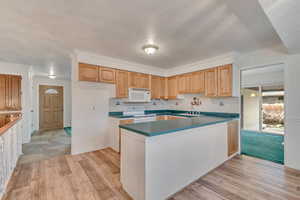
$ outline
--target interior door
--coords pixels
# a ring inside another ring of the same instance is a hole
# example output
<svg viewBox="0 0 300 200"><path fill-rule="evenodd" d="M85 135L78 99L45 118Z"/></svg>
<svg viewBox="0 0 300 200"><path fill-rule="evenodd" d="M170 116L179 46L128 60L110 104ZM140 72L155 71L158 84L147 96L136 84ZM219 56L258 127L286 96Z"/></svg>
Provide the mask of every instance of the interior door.
<svg viewBox="0 0 300 200"><path fill-rule="evenodd" d="M40 130L50 130L63 128L63 88L62 86L58 86L40 85L39 88L39 124Z"/></svg>

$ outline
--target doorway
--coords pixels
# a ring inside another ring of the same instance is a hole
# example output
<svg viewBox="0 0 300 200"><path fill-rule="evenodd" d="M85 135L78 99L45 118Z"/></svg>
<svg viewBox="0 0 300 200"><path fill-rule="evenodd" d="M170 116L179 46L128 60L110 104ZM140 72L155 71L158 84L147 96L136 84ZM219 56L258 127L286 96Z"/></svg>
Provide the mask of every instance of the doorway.
<svg viewBox="0 0 300 200"><path fill-rule="evenodd" d="M271 65L273 66L268 66L244 70L241 71L241 148L241 153L282 164L284 163L284 83L284 72L283 65Z"/></svg>
<svg viewBox="0 0 300 200"><path fill-rule="evenodd" d="M39 87L39 127L40 131L51 130L60 129L64 128L63 125L63 107L64 109L63 100L63 86L41 85Z"/></svg>

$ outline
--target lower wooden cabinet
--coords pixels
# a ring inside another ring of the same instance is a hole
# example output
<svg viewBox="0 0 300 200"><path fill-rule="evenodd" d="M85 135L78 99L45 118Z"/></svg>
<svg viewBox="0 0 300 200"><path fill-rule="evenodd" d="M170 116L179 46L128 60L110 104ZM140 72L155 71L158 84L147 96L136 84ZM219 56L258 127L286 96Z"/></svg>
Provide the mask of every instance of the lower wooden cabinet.
<svg viewBox="0 0 300 200"><path fill-rule="evenodd" d="M238 124L239 126L238 120L236 120L228 122L228 131L227 129L228 137L227 136L228 143L228 156L230 156L238 152L239 148L239 131Z"/></svg>
<svg viewBox="0 0 300 200"><path fill-rule="evenodd" d="M128 96L128 87L129 89L128 80L129 73L128 71L120 70L116 70L116 98L127 98Z"/></svg>
<svg viewBox="0 0 300 200"><path fill-rule="evenodd" d="M22 109L21 96L21 82L22 78L21 76L13 75L0 75L0 110L5 111L17 111Z"/></svg>

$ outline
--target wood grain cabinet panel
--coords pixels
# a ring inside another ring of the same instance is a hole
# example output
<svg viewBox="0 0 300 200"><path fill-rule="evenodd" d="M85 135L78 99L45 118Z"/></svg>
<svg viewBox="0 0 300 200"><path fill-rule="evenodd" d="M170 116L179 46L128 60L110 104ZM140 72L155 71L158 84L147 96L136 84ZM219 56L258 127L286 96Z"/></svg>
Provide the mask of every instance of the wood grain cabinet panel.
<svg viewBox="0 0 300 200"><path fill-rule="evenodd" d="M116 98L127 98L128 96L128 80L129 72L127 71L120 70L116 70Z"/></svg>
<svg viewBox="0 0 300 200"><path fill-rule="evenodd" d="M160 99L167 99L168 97L168 79L165 77L161 77L161 94Z"/></svg>
<svg viewBox="0 0 300 200"><path fill-rule="evenodd" d="M213 68L205 70L205 96L212 97L216 97L218 93L218 72L217 68Z"/></svg>
<svg viewBox="0 0 300 200"><path fill-rule="evenodd" d="M8 76L8 78L10 82L10 86L9 91L10 89L10 96L11 94L9 101L10 106L10 110L21 110L21 76Z"/></svg>
<svg viewBox="0 0 300 200"><path fill-rule="evenodd" d="M0 75L0 110L6 110L6 75Z"/></svg>
<svg viewBox="0 0 300 200"><path fill-rule="evenodd" d="M181 94L186 94L191 92L191 74L189 73L190 74L186 74L180 75L178 77L178 93Z"/></svg>
<svg viewBox="0 0 300 200"><path fill-rule="evenodd" d="M116 70L111 68L103 67L99 67L99 81L102 82L106 83L110 83L114 84L116 80Z"/></svg>
<svg viewBox="0 0 300 200"><path fill-rule="evenodd" d="M218 68L218 96L223 97L228 97L232 96L232 66L231 64L219 67Z"/></svg>
<svg viewBox="0 0 300 200"><path fill-rule="evenodd" d="M171 76L173 77L168 77L168 99L177 99L178 91L178 76Z"/></svg>
<svg viewBox="0 0 300 200"><path fill-rule="evenodd" d="M199 71L191 73L191 85L190 83L191 87L190 92L194 94L199 93L203 93L205 90L205 76L204 71Z"/></svg>
<svg viewBox="0 0 300 200"><path fill-rule="evenodd" d="M95 65L87 64L83 63L79 63L79 81L97 82L99 81L99 67Z"/></svg>
<svg viewBox="0 0 300 200"><path fill-rule="evenodd" d="M150 89L150 76L149 74L145 74L136 72L129 72L129 87L132 88L137 88Z"/></svg>
<svg viewBox="0 0 300 200"><path fill-rule="evenodd" d="M5 111L17 111L22 109L21 96L22 92L21 91L21 82L22 78L21 76L13 75L0 75L0 110Z"/></svg>
<svg viewBox="0 0 300 200"><path fill-rule="evenodd" d="M235 121L228 122L228 139L227 137L228 143L228 156L230 156L238 152L239 146L239 137L238 120L233 120Z"/></svg>
<svg viewBox="0 0 300 200"><path fill-rule="evenodd" d="M151 79L151 98L154 99L160 99L162 95L160 94L163 92L161 86L161 82L162 80L160 76L153 76L152 74Z"/></svg>

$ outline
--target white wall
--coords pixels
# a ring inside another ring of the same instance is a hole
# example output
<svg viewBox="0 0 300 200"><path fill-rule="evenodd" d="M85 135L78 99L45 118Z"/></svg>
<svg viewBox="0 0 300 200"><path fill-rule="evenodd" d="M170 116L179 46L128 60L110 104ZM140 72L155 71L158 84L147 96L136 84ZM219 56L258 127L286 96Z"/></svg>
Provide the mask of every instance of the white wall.
<svg viewBox="0 0 300 200"><path fill-rule="evenodd" d="M66 80L50 79L48 77L38 76L34 76L33 81L33 109L34 113L33 124L34 130L38 130L39 128L39 85L48 85L63 86L64 98L64 127L70 127L71 125L71 82L70 80Z"/></svg>
<svg viewBox="0 0 300 200"><path fill-rule="evenodd" d="M185 94L187 95L183 95L185 99L175 100L170 100L169 103L169 108L172 109L183 110L194 111L215 112L240 113L239 112L239 98L237 97L221 98L210 98L206 97L202 94L192 95L194 94ZM193 97L196 97L200 99L201 103L201 105L197 105L193 106L191 104Z"/></svg>
<svg viewBox="0 0 300 200"><path fill-rule="evenodd" d="M243 108L243 129L248 130L259 130L259 126L260 126L259 120L260 112L259 113L260 107L260 102L259 91L257 90L243 89L243 97L244 101ZM255 94L257 96L251 96L251 94Z"/></svg>
<svg viewBox="0 0 300 200"><path fill-rule="evenodd" d="M246 75L242 75L242 88L247 87L264 86L277 86L284 85L284 72L282 71L278 71L274 72L269 72L258 74Z"/></svg>
<svg viewBox="0 0 300 200"><path fill-rule="evenodd" d="M299 90L300 80L299 76L300 74L300 65L299 67L300 59L300 54L294 55L289 56L287 62L287 66L285 70L285 134L286 132L285 139L285 164L289 167L294 168L300 170L300 158L299 154L300 150L299 146L300 142L300 132L299 134L300 127L300 94Z"/></svg>
<svg viewBox="0 0 300 200"><path fill-rule="evenodd" d="M31 110L32 106L31 96L32 90L31 91L32 80L32 76L31 67L26 65L16 64L12 63L0 62L0 73L2 74L6 74L21 75L22 77L22 83L21 81L22 89L22 105L23 123L24 129L23 138L23 142L26 143L30 141L32 129L31 125L32 117L30 110Z"/></svg>

